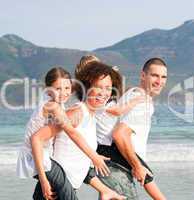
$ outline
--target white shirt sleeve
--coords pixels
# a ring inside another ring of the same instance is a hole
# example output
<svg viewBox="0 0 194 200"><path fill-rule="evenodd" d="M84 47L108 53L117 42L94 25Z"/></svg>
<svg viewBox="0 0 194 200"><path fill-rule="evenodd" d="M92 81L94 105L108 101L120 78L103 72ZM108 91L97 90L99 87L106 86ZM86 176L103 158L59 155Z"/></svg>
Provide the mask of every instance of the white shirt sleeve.
<svg viewBox="0 0 194 200"><path fill-rule="evenodd" d="M121 123L122 123L126 124L129 128L133 130L134 133L137 133L141 131L145 124L146 110L146 105L145 103L142 103L138 104L132 109L127 113L120 116L119 121ZM125 103L131 99L140 95L142 94L138 91L134 89L131 90L129 90L120 98L119 103Z"/></svg>

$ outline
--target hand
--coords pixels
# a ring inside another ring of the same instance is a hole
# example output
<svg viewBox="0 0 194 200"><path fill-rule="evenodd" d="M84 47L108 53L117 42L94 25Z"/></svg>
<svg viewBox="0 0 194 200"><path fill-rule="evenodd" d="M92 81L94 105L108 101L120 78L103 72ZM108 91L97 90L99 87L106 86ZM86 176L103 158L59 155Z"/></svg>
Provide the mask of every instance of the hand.
<svg viewBox="0 0 194 200"><path fill-rule="evenodd" d="M99 171L101 175L104 176L108 176L110 173L110 171L108 167L104 161L106 160L110 160L111 159L104 156L97 154L98 155L94 158L96 159L93 159L93 164L95 168L97 175Z"/></svg>
<svg viewBox="0 0 194 200"><path fill-rule="evenodd" d="M42 193L45 199L48 200L53 200L57 199L56 193L52 191L52 189L48 180L46 179L42 181L41 182Z"/></svg>
<svg viewBox="0 0 194 200"><path fill-rule="evenodd" d="M140 181L141 186L143 186L145 181L146 174L151 175L149 176L153 176L153 175L148 169L141 165L141 166L137 168L133 168L132 171L132 175L136 178L139 183Z"/></svg>

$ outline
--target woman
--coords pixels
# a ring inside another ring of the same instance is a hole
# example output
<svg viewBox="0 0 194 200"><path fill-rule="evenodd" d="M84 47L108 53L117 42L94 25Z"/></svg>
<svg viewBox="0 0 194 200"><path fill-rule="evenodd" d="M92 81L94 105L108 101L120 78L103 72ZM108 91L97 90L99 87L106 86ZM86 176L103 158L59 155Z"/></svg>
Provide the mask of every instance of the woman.
<svg viewBox="0 0 194 200"><path fill-rule="evenodd" d="M97 62L93 63L91 68L87 70L81 75L85 77L81 84L85 87L85 92L79 84L76 88L78 97L81 102L75 106L71 108L66 112L72 124L79 133L81 133L84 138L90 147L96 150L97 146L96 134L95 111L105 105L111 96L114 95L114 91L112 91L112 79L114 79L112 69L108 66L102 63ZM78 189L81 185L84 179L88 172L91 162L90 160L72 141L58 126L54 125L50 125L39 130L34 136L41 135L43 140L47 140L52 137L56 136L54 145L54 149L53 160L60 164L64 171L64 180L61 180L57 188L62 188L68 193L66 193L69 198L69 194L74 196L73 189ZM91 182L91 185L100 191L103 199L123 199L123 197L112 191L104 185L100 184L97 178ZM36 159L40 159L37 150L34 154ZM37 185L36 191L34 197L37 195L38 187ZM64 123L59 123L60 127L63 127ZM54 198L51 195L50 199ZM100 87L103 90L99 90Z"/></svg>

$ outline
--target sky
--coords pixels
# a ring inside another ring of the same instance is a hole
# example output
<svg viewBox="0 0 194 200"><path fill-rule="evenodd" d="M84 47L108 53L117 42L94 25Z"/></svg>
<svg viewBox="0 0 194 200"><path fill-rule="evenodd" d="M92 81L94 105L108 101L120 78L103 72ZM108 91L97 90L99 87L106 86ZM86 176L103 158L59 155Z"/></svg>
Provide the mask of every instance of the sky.
<svg viewBox="0 0 194 200"><path fill-rule="evenodd" d="M15 1L11 0L0 0L0 36L7 34L15 34L39 46L77 49L86 50L93 50L97 48L109 46L114 44L122 40L136 35L148 30L155 28L166 29L166 30L174 28L180 25L187 20L194 19L194 0L188 0L183 1L173 0L90 0L19 0Z"/></svg>

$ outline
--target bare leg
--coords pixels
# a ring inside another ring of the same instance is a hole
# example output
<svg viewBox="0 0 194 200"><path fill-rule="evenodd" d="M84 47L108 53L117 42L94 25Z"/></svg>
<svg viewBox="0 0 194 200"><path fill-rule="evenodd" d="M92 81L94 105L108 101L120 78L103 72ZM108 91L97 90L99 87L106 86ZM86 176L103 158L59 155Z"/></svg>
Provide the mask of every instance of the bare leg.
<svg viewBox="0 0 194 200"><path fill-rule="evenodd" d="M155 182L153 180L152 182L145 184L144 187L147 193L155 200L166 200L166 199L165 197L159 189Z"/></svg>
<svg viewBox="0 0 194 200"><path fill-rule="evenodd" d="M98 191L100 192L101 200L109 200L113 199L118 200L124 200L125 198L124 196L120 195L116 192L111 189L105 185L96 177L95 177L91 179L90 184L93 187Z"/></svg>

